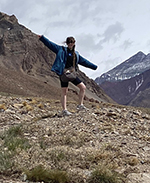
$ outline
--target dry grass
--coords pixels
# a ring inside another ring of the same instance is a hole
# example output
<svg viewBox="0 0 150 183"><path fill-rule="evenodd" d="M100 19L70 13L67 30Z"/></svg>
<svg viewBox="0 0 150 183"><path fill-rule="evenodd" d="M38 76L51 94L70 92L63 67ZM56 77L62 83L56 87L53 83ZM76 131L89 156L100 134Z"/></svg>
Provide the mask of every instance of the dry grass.
<svg viewBox="0 0 150 183"><path fill-rule="evenodd" d="M114 171L113 167L112 167L108 165L102 165L98 166L96 170L93 171L87 182L90 183L123 183L125 182L125 178L120 174Z"/></svg>
<svg viewBox="0 0 150 183"><path fill-rule="evenodd" d="M2 103L4 104L0 104L0 111L1 109L6 110L7 109L6 104Z"/></svg>
<svg viewBox="0 0 150 183"><path fill-rule="evenodd" d="M25 171L27 176L27 179L30 181L38 182L53 183L67 183L69 182L69 178L66 172L64 171L56 170L52 170L46 169L41 165L40 165L36 167L31 170L29 170Z"/></svg>
<svg viewBox="0 0 150 183"><path fill-rule="evenodd" d="M36 106L40 108L40 109L44 108L44 105L41 103Z"/></svg>
<svg viewBox="0 0 150 183"><path fill-rule="evenodd" d="M28 111L32 111L33 109L33 107L31 105L27 104L26 107L27 112Z"/></svg>
<svg viewBox="0 0 150 183"><path fill-rule="evenodd" d="M135 157L130 157L127 161L128 164L132 166L135 166L139 163L139 159Z"/></svg>

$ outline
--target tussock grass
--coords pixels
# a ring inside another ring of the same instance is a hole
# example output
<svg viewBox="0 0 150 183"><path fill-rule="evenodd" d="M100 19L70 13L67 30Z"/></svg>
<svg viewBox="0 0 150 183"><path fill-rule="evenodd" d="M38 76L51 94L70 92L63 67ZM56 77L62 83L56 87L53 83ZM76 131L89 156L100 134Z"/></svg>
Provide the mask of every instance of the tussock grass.
<svg viewBox="0 0 150 183"><path fill-rule="evenodd" d="M18 148L22 149L26 149L30 147L28 140L24 138L23 133L21 127L22 126L14 126L16 127L12 127L7 130L9 131L4 132L4 134L0 137L3 139L4 143L4 147L5 147L10 151L14 151Z"/></svg>
<svg viewBox="0 0 150 183"><path fill-rule="evenodd" d="M19 126L15 126L11 128L8 129L8 131L6 131L5 136L7 136L9 138L17 136L23 136L23 134L20 124Z"/></svg>
<svg viewBox="0 0 150 183"><path fill-rule="evenodd" d="M125 181L124 177L120 174L114 171L113 169L114 168L107 165L101 165L97 167L98 168L94 170L89 178L87 182L90 183L124 183Z"/></svg>
<svg viewBox="0 0 150 183"><path fill-rule="evenodd" d="M24 101L22 102L23 106L26 106L28 104L26 103L28 102Z"/></svg>
<svg viewBox="0 0 150 183"><path fill-rule="evenodd" d="M27 179L30 181L40 182L43 181L45 183L69 183L69 178L66 172L65 171L57 170L52 170L46 169L41 165L39 165L33 169L29 171L25 171L26 175L27 175Z"/></svg>
<svg viewBox="0 0 150 183"><path fill-rule="evenodd" d="M15 154L17 149L25 149L30 147L28 140L23 137L23 133L21 127L22 126L15 126L10 128L1 135L0 138L1 138L3 143L2 144L0 148L0 171L2 172L6 172L14 166L12 159Z"/></svg>
<svg viewBox="0 0 150 183"><path fill-rule="evenodd" d="M44 108L44 105L41 103L36 106L40 108L40 109Z"/></svg>
<svg viewBox="0 0 150 183"><path fill-rule="evenodd" d="M28 111L32 111L33 109L33 107L31 105L27 104L26 107L27 112Z"/></svg>
<svg viewBox="0 0 150 183"><path fill-rule="evenodd" d="M61 149L56 149L52 150L49 154L49 158L56 164L57 164L62 161L65 162L67 161L67 156L66 152Z"/></svg>
<svg viewBox="0 0 150 183"><path fill-rule="evenodd" d="M11 159L12 156L10 152L6 151L2 152L1 147L0 149L0 172L5 172L12 168L14 164L13 163Z"/></svg>
<svg viewBox="0 0 150 183"><path fill-rule="evenodd" d="M7 108L5 104L0 104L0 111L1 109L6 110Z"/></svg>
<svg viewBox="0 0 150 183"><path fill-rule="evenodd" d="M8 149L10 151L14 151L19 148L22 149L26 149L30 147L30 146L27 140L25 139L17 138L13 138L11 139L7 139L5 140L5 144L4 144Z"/></svg>
<svg viewBox="0 0 150 183"><path fill-rule="evenodd" d="M136 166L139 162L138 158L134 157L130 157L127 162L130 166Z"/></svg>
<svg viewBox="0 0 150 183"><path fill-rule="evenodd" d="M112 158L112 154L110 152L106 151L102 151L98 150L100 151L96 151L93 153L89 154L87 158L89 162L90 161L92 163L100 163L98 162L106 161Z"/></svg>
<svg viewBox="0 0 150 183"><path fill-rule="evenodd" d="M72 147L79 148L83 146L83 144L84 146L86 142L90 141L90 137L87 136L87 134L81 132L78 134L72 134L64 135L62 138L62 145L66 145Z"/></svg>

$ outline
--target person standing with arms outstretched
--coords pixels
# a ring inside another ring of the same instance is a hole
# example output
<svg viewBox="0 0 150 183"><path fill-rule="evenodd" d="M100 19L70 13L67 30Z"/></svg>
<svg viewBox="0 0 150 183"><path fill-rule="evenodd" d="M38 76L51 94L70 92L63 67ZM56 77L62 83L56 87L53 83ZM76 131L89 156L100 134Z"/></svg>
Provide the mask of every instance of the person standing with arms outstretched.
<svg viewBox="0 0 150 183"><path fill-rule="evenodd" d="M62 46L59 45L51 41L44 36L42 35L40 36L39 34L39 40L44 43L45 47L46 46L56 54L56 58L53 65L51 70L55 72L58 76L59 75L61 86L61 104L63 109L62 113L64 114L62 115L71 115L72 113L67 110L67 100L68 84L69 82L66 82L62 81L61 77L65 69L69 68L73 66L73 62L75 61L75 70L77 70L78 64L79 64L88 68L95 70L97 69L97 66L81 56L76 50L75 52L75 41L74 37L67 37L65 42L67 45L66 47ZM82 110L85 109L86 111L86 107L83 104L84 97L86 88L85 84L77 77L72 81L69 81L71 82L76 86L79 88L79 103L77 107L78 110Z"/></svg>

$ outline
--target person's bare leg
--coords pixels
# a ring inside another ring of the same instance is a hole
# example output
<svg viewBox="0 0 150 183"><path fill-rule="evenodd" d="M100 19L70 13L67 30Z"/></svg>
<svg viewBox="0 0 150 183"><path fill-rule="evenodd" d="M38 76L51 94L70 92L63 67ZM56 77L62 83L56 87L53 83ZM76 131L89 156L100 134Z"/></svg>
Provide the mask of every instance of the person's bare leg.
<svg viewBox="0 0 150 183"><path fill-rule="evenodd" d="M67 110L66 104L67 102L67 97L68 87L62 87L61 90L61 103L63 110Z"/></svg>
<svg viewBox="0 0 150 183"><path fill-rule="evenodd" d="M83 103L85 92L86 87L82 81L81 83L76 86L80 89L79 94L79 105L83 105Z"/></svg>

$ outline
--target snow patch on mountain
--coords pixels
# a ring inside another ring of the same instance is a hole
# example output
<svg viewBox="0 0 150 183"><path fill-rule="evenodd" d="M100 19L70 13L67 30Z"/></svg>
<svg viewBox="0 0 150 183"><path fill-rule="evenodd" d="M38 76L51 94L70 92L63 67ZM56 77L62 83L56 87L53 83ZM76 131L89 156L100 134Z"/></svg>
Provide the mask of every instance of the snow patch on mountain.
<svg viewBox="0 0 150 183"><path fill-rule="evenodd" d="M137 80L136 83L136 87L135 91L137 91L143 83L144 82L143 77L143 75L141 80Z"/></svg>
<svg viewBox="0 0 150 183"><path fill-rule="evenodd" d="M134 94L140 87L140 85L141 87L144 81L143 76L142 75L142 78L135 80L135 84L134 85L130 85L128 88L128 90L130 94Z"/></svg>

